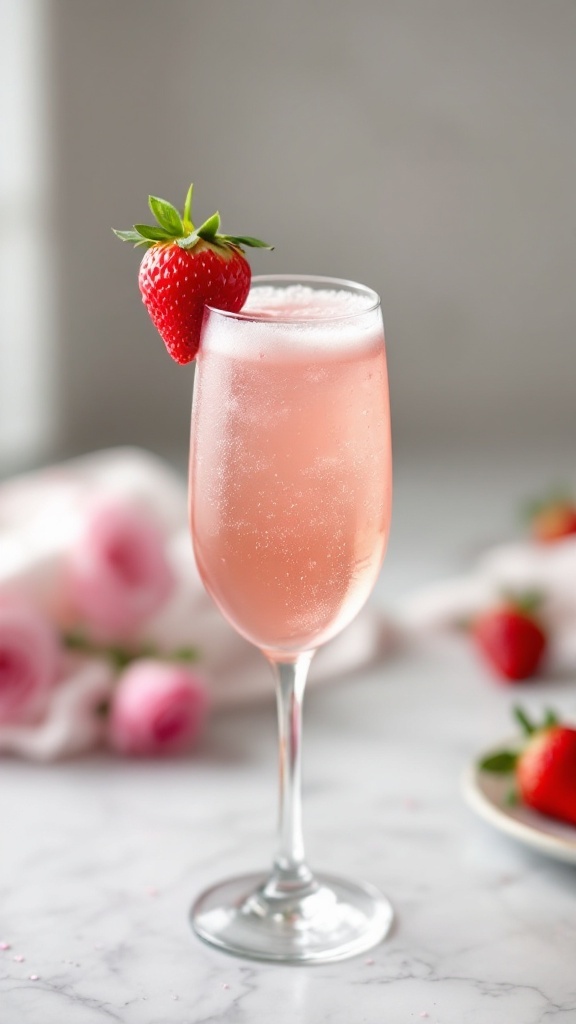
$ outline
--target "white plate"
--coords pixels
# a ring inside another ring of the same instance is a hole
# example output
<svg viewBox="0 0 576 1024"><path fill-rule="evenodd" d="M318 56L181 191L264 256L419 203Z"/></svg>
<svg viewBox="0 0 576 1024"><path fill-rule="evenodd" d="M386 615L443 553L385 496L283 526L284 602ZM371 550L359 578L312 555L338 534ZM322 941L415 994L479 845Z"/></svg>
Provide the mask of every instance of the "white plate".
<svg viewBox="0 0 576 1024"><path fill-rule="evenodd" d="M499 830L553 858L576 865L576 827L539 814L520 804L511 806L506 802L511 783L511 776L503 776L482 771L475 762L468 766L462 778L462 792L469 806L484 819ZM504 743L480 756L478 762L499 750L513 748L513 744Z"/></svg>

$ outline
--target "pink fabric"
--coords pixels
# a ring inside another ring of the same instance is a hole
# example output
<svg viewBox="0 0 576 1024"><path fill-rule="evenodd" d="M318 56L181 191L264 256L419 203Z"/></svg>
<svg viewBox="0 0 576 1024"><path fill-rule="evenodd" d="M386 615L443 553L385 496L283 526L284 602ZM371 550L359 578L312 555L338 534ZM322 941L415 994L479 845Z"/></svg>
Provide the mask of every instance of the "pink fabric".
<svg viewBox="0 0 576 1024"><path fill-rule="evenodd" d="M5 724L0 726L0 752L9 753L37 761L50 761L79 754L98 746L104 742L106 737L106 722L101 713L102 706L110 700L114 687L115 675L110 665L102 660L70 658L66 663L58 684L51 690L49 703L42 716L36 722L25 724Z"/></svg>

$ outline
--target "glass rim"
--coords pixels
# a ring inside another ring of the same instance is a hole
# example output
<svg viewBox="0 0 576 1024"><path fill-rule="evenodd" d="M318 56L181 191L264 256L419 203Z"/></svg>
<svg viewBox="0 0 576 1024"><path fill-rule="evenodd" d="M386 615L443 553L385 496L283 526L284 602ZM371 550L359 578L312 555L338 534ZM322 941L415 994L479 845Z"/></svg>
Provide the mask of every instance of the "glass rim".
<svg viewBox="0 0 576 1024"><path fill-rule="evenodd" d="M356 319L378 310L382 304L377 292L370 287L351 280L317 275L277 274L268 274L252 276L251 287L264 284L277 285L281 282L286 284L319 285L330 286L339 290L353 291L370 301L365 308L351 312L325 316L276 316L269 322L292 324L324 323ZM259 323L265 322L262 318L247 311L240 310L236 312L221 309L206 302L205 310L230 319Z"/></svg>

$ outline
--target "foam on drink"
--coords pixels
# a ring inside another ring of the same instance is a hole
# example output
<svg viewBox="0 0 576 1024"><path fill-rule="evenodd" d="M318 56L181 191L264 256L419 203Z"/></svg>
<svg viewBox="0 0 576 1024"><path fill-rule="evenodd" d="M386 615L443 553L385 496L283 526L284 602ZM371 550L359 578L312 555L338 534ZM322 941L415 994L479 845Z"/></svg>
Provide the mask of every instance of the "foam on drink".
<svg viewBox="0 0 576 1024"><path fill-rule="evenodd" d="M241 352L247 358L266 358L271 355L290 359L299 358L303 349L309 352L316 348L323 358L340 357L343 349L357 349L379 343L382 333L381 320L375 293L360 295L342 290L323 289L317 290L300 285L285 288L254 286L240 313L224 314L215 322L208 319L204 333L202 348Z"/></svg>

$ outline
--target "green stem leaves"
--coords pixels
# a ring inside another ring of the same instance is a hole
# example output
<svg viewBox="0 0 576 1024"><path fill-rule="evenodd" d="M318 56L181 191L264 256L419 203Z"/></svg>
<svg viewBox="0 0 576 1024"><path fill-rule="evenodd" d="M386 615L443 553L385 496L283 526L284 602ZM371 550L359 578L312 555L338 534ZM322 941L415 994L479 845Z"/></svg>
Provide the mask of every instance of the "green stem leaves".
<svg viewBox="0 0 576 1024"><path fill-rule="evenodd" d="M183 221L185 230L192 231L194 227L192 220L192 208L193 188L193 184L190 184L185 201L183 213Z"/></svg>
<svg viewBox="0 0 576 1024"><path fill-rule="evenodd" d="M234 247L240 250L243 246L255 248L273 249L266 242L248 235L231 236L219 233L220 223L220 216L217 211L196 230L191 218L192 212L193 187L191 183L186 196L182 217L174 206L167 201L155 196L148 196L148 205L157 223L156 225L135 224L132 230L120 230L112 229L115 235L123 241L130 242L136 247L148 248L154 245L173 243L186 250L194 248L200 240L224 249Z"/></svg>
<svg viewBox="0 0 576 1024"><path fill-rule="evenodd" d="M509 774L514 771L518 758L518 753L511 751L501 751L496 754L488 756L479 762L479 768L484 771L497 774Z"/></svg>
<svg viewBox="0 0 576 1024"><path fill-rule="evenodd" d="M198 650L192 647L182 647L168 653L161 651L152 644L144 644L129 646L117 644L105 644L92 640L83 633L78 631L71 631L62 635L63 643L70 650L90 656L104 658L112 662L113 666L120 671L133 661L144 658L153 658L163 661L170 661L186 663L193 663L198 661L200 656Z"/></svg>
<svg viewBox="0 0 576 1024"><path fill-rule="evenodd" d="M166 234L175 238L183 236L184 230L180 215L174 206L165 200L150 195L148 199L148 204L151 211L161 228L163 228Z"/></svg>

